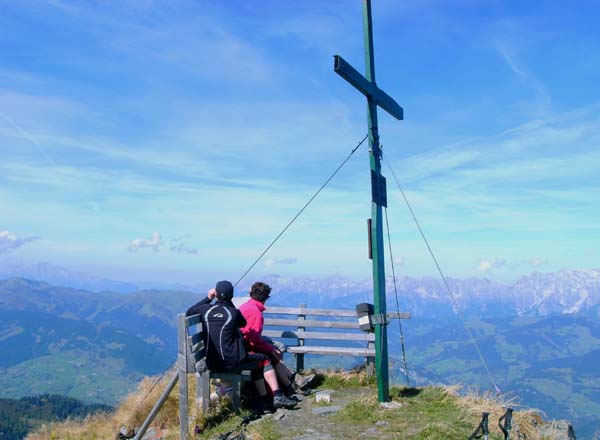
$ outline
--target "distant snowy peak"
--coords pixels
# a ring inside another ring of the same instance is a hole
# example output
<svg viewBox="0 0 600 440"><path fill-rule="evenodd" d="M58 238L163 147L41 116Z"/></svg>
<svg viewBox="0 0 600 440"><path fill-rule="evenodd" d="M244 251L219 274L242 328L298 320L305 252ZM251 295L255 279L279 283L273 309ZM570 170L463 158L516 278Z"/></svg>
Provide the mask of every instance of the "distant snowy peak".
<svg viewBox="0 0 600 440"><path fill-rule="evenodd" d="M116 281L71 270L45 262L40 262L33 264L16 263L8 263L0 264L0 279L18 277L41 281L57 286L68 287L96 292L105 291L109 291L121 293L129 293L138 290L138 286L130 283Z"/></svg>
<svg viewBox="0 0 600 440"><path fill-rule="evenodd" d="M513 284L505 284L489 279L473 278L459 279L451 278L447 279L454 301L442 279L433 277L422 277L418 278L404 277L397 279L395 286L391 275L386 278L386 290L388 298L388 308L395 307L395 294L397 290L400 308L417 316L425 316L434 318L452 313L455 306L454 300L466 314L489 317L514 315L535 316L544 316L560 314L583 314L600 318L600 269L590 270L579 270L544 273L536 272L520 278ZM306 304L310 307L330 307L351 308L361 302L373 302L372 279L355 279L340 275L321 277L286 277L278 275L267 275L257 278L273 287L271 304L290 305ZM41 281L54 285L96 292L105 291L128 293L140 290L138 285L115 281L70 270L47 263L28 265L13 263L0 264L0 279L18 277ZM255 279L242 282L236 289L236 296L246 296ZM177 290L187 290L195 292L205 292L208 287L176 285ZM163 289L172 289L174 285L149 285L142 286Z"/></svg>
<svg viewBox="0 0 600 440"><path fill-rule="evenodd" d="M513 284L503 284L492 280L475 278L463 279L448 279L448 285L453 297L462 309L468 313L487 316L520 315L543 316L558 314L586 313L600 317L600 269L586 271L563 271L552 273L534 273L520 278ZM331 305L355 304L362 301L372 302L372 280L354 280L339 275L321 278L299 277L289 278L272 275L261 279L274 288L273 298L280 303L292 304L306 302L310 304ZM389 304L393 304L395 293L397 289L401 309L418 315L437 316L451 311L454 305L452 298L442 280L430 277L416 278L405 277L397 280L395 287L391 276L386 279L386 290ZM237 290L244 292L249 291L250 283Z"/></svg>
<svg viewBox="0 0 600 440"><path fill-rule="evenodd" d="M600 305L600 270L590 270L588 271L562 271L548 274L536 273L520 278L510 289L521 314L527 314L536 310L539 315L546 315L560 310L564 313L579 313L596 308Z"/></svg>

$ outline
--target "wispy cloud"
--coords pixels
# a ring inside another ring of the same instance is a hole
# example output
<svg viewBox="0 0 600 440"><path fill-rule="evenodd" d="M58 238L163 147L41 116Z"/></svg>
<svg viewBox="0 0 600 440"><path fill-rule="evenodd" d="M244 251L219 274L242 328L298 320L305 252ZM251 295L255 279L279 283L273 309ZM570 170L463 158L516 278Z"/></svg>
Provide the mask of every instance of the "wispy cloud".
<svg viewBox="0 0 600 440"><path fill-rule="evenodd" d="M35 43L41 55L26 66L9 56L0 71L0 201L8 230L16 225L44 236L43 245L82 242L110 254L110 261L127 262L127 246L142 263L162 261L170 268L225 261L232 269L251 261L318 187L366 130L363 98L331 71L331 54L338 51L360 69L363 38L340 38L360 28L360 2L342 10L332 2L275 2L261 9L245 2L178 2L168 5L151 2L88 3L50 0L7 8L0 46L7 53L24 53ZM549 266L562 263L565 249L590 245L587 231L595 231L599 210L600 117L596 90L581 84L581 95L573 94L572 78L594 78L596 63L589 62L582 76L581 66L560 64L550 71L534 51L545 46L563 60L572 49L562 26L552 30L564 46L542 45L541 28L528 25L543 22L545 12L530 18L498 11L473 20L471 3L450 7L383 0L374 8L378 32L378 77L383 88L407 108L407 120L400 123L381 116L382 143L435 250L462 273L489 272L499 267L498 259L477 257L498 254L523 267L507 264L501 274L527 266L529 255L543 255ZM355 271L364 267L364 217L369 215L369 171L363 147L278 244L276 254L295 258L270 258L262 263L302 271L337 269ZM387 172L390 222L407 260L406 272L429 266L416 251L423 247ZM40 16L59 32L36 32ZM573 52L572 60L597 51L593 46L586 52ZM64 44L65 35L82 36L71 44ZM191 238L172 239L167 231L173 231ZM330 263L336 253L343 260L334 268ZM139 235L139 225L145 225L147 235Z"/></svg>
<svg viewBox="0 0 600 440"><path fill-rule="evenodd" d="M16 123L10 118L4 114L5 113L0 112L0 118L4 119L7 123L11 125L14 129L26 139L36 145L39 150L50 165L55 166L55 164L44 148L38 140L34 137L26 130Z"/></svg>
<svg viewBox="0 0 600 440"><path fill-rule="evenodd" d="M176 238L171 241L170 246L170 250L176 253L183 254L194 255L198 255L198 250L190 246L185 243L185 237L180 238Z"/></svg>
<svg viewBox="0 0 600 440"><path fill-rule="evenodd" d="M504 267L507 263L506 259L498 258L485 258L480 260L477 266L477 270L484 273L488 273L494 270L494 269L498 269Z"/></svg>
<svg viewBox="0 0 600 440"><path fill-rule="evenodd" d="M129 252L137 252L143 249L151 249L157 253L164 244L160 233L155 231L150 239L138 238L131 241L128 248Z"/></svg>
<svg viewBox="0 0 600 440"><path fill-rule="evenodd" d="M23 237L19 237L15 234L9 231L5 230L0 232L0 254L8 253L30 242L31 242L36 240L40 238L35 236Z"/></svg>
<svg viewBox="0 0 600 440"><path fill-rule="evenodd" d="M297 263L298 259L295 257L286 257L282 258L270 258L264 261L264 266L271 268L278 265L293 265Z"/></svg>
<svg viewBox="0 0 600 440"><path fill-rule="evenodd" d="M546 113L550 109L551 101L551 97L547 89L537 76L531 70L524 67L517 61L517 50L514 48L519 46L513 43L511 38L505 37L499 37L496 42L495 47L497 51L515 75L523 81L535 93L535 98L532 102L527 104L529 106L533 105L532 108L535 113L542 114Z"/></svg>
<svg viewBox="0 0 600 440"><path fill-rule="evenodd" d="M538 267L543 266L548 264L548 260L544 258L536 258L538 257L528 260L528 263L533 267Z"/></svg>

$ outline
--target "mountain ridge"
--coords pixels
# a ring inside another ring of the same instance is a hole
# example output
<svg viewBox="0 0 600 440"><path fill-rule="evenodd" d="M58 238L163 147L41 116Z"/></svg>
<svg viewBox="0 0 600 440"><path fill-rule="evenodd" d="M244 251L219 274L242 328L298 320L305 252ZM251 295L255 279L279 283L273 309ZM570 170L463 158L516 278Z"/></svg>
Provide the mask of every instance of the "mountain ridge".
<svg viewBox="0 0 600 440"><path fill-rule="evenodd" d="M94 292L62 287L25 279L14 278L0 282L0 352L11 346L20 346L33 352L12 366L0 367L0 397L18 397L19 383L25 381L32 393L61 391L89 402L113 403L134 386L141 376L165 367L173 361L176 351L175 316L203 297L206 292L143 290L131 293ZM600 407L600 381L594 368L600 361L600 331L597 306L599 293L597 271L565 271L553 274L536 274L507 286L491 280L449 280L471 329L477 339L494 375L505 392L518 392L528 404L544 409L555 418L565 413L576 422L579 433L591 433L600 428L600 418L594 415ZM399 282L401 309L413 313L404 326L409 368L415 380L420 384L461 383L488 389L484 371L442 284L432 278L412 279L407 277ZM370 282L350 280L341 276L308 279L269 276L261 278L274 287L271 304L292 306L305 302L309 307L348 308L371 299ZM122 354L145 344L157 356L154 362L135 364L130 377L123 376L125 361ZM390 373L400 382L403 376L396 323L388 327L390 348ZM53 314L43 331L35 326L35 335L19 345L16 338L23 337L18 329L31 327L31 323L21 316L28 314ZM80 340L73 330L78 324L99 335L118 335L124 347L112 346L106 337L98 345L90 336ZM78 364L91 371L73 387L73 378L79 377L81 369ZM116 387L99 391L99 383L111 383L111 376ZM351 366L351 360L336 359L336 366ZM388 311L394 303L392 288L388 292ZM242 284L237 296L245 295L247 285ZM514 298L518 294L531 298Z"/></svg>
<svg viewBox="0 0 600 440"><path fill-rule="evenodd" d="M470 277L466 278L447 278L454 296L464 311L471 313L476 308L488 311L494 316L505 313L526 316L548 316L553 314L584 313L600 318L600 269L583 270L565 270L553 272L534 272L520 277L512 283L506 283L487 278ZM42 262L31 265L21 265L14 263L0 265L0 279L20 278L44 282L52 286L59 286L99 293L135 294L142 291L169 290L204 293L212 283L195 284L175 283L142 283L146 290L135 284L85 274L48 263ZM274 287L272 299L290 304L306 301L315 303L315 296L319 296L321 303L341 297L362 301L371 301L372 283L370 279L357 279L340 275L313 277L304 276L286 277L274 274L257 277ZM430 312L441 313L436 307L430 308L432 304L441 307L455 307L441 279L429 276L419 277L397 277L397 286L403 307L413 313L422 312L426 300ZM392 297L394 291L393 278L387 275L386 286L388 297ZM241 283L237 296L247 293L252 282L246 281ZM300 294L297 298L293 298L294 294Z"/></svg>

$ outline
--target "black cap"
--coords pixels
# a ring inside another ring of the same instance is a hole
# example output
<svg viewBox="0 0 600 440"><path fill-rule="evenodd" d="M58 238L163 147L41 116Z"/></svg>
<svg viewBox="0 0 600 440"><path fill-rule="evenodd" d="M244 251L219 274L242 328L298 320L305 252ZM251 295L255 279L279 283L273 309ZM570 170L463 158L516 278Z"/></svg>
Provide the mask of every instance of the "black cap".
<svg viewBox="0 0 600 440"><path fill-rule="evenodd" d="M215 288L217 292L217 296L222 299L230 300L233 298L234 292L234 288L231 282L224 280L217 282L217 283Z"/></svg>

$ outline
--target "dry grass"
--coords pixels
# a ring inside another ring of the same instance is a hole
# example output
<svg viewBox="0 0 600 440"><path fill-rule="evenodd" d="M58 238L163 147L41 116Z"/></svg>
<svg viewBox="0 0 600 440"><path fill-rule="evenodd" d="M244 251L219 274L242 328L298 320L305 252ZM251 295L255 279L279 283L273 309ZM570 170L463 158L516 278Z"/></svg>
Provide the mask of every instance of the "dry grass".
<svg viewBox="0 0 600 440"><path fill-rule="evenodd" d="M513 399L503 400L498 396L490 392L480 393L475 390L468 390L465 396L462 396L460 400L462 406L469 412L473 414L480 414L485 411L490 413L489 420L490 431L498 430L496 421L506 412L506 406L514 408L513 417L513 426L512 435L519 439L519 434L530 440L544 440L537 428L543 421L539 412L531 409L523 409L519 410L519 404ZM447 392L454 395L458 394L458 387L447 387Z"/></svg>
<svg viewBox="0 0 600 440"><path fill-rule="evenodd" d="M74 440L78 439L95 440L113 440L118 438L118 433L122 426L129 429L138 428L150 412L153 406L165 389L176 370L172 370L165 374L164 378L152 389L158 377L147 377L142 380L136 391L125 397L114 413L93 415L82 420L70 420L47 424L27 436L25 440ZM197 425L204 433L203 438L213 434L233 428L241 419L238 415L234 417L230 409L230 401L222 400L217 403L211 401L209 412L201 416L198 405L194 402L195 375L188 375L188 382L189 397L188 406L192 430ZM163 440L172 440L179 439L179 397L178 386L174 387L152 424L153 429L161 431Z"/></svg>
<svg viewBox="0 0 600 440"><path fill-rule="evenodd" d="M365 429L381 419L389 423L389 428L382 428L382 433L391 436L401 433L408 439L466 438L477 424L483 411L489 412L491 439L502 439L496 422L505 411L503 404L495 395L470 391L460 398L457 387L440 388L430 387L421 389L391 389L391 395L403 405L399 410L388 411L380 408L374 395L355 399L349 402L344 409L332 417L339 425L348 425L348 438L359 432L363 424ZM27 440L114 440L121 427L139 427L167 385L174 371L165 375L162 381L150 391L157 378L145 378L135 391L124 399L114 413L92 415L83 420L69 420L59 423L51 423L28 435ZM205 415L198 415L198 407L193 401L194 393L190 392L190 420L202 430L201 438L213 438L220 433L235 429L242 417L232 415L225 403L215 406ZM315 386L350 391L359 387L373 386L373 379L361 371L345 372L339 370L318 374ZM178 398L178 387L174 387L154 422L153 427L162 431L162 438L166 440L179 439ZM532 410L514 411L512 436L519 439L519 433L529 440L543 440L536 427L542 420L539 414ZM273 440L281 438L277 422L264 420L248 429L248 433L256 440ZM195 378L190 374L188 386L191 391L195 389ZM448 437L449 429L456 435ZM518 406L513 402L508 402L512 406Z"/></svg>
<svg viewBox="0 0 600 440"><path fill-rule="evenodd" d="M364 368L347 371L339 370L327 370L323 372L311 371L311 372L316 374L316 377L312 384L313 387L319 386L324 388L341 389L352 387L356 387L371 386L375 385L375 377L367 375L365 369Z"/></svg>
<svg viewBox="0 0 600 440"><path fill-rule="evenodd" d="M27 440L72 440L79 439L102 440L115 439L119 430L123 426L131 428L140 426L156 401L167 385L174 371L170 371L151 391L151 389L157 378L147 377L142 380L136 391L128 395L121 403L114 413L93 415L81 420L68 420L61 422L51 423L43 426L26 437ZM177 386L168 397L152 425L165 429L165 439L178 437L178 435L169 437L169 427L178 426L178 400Z"/></svg>

